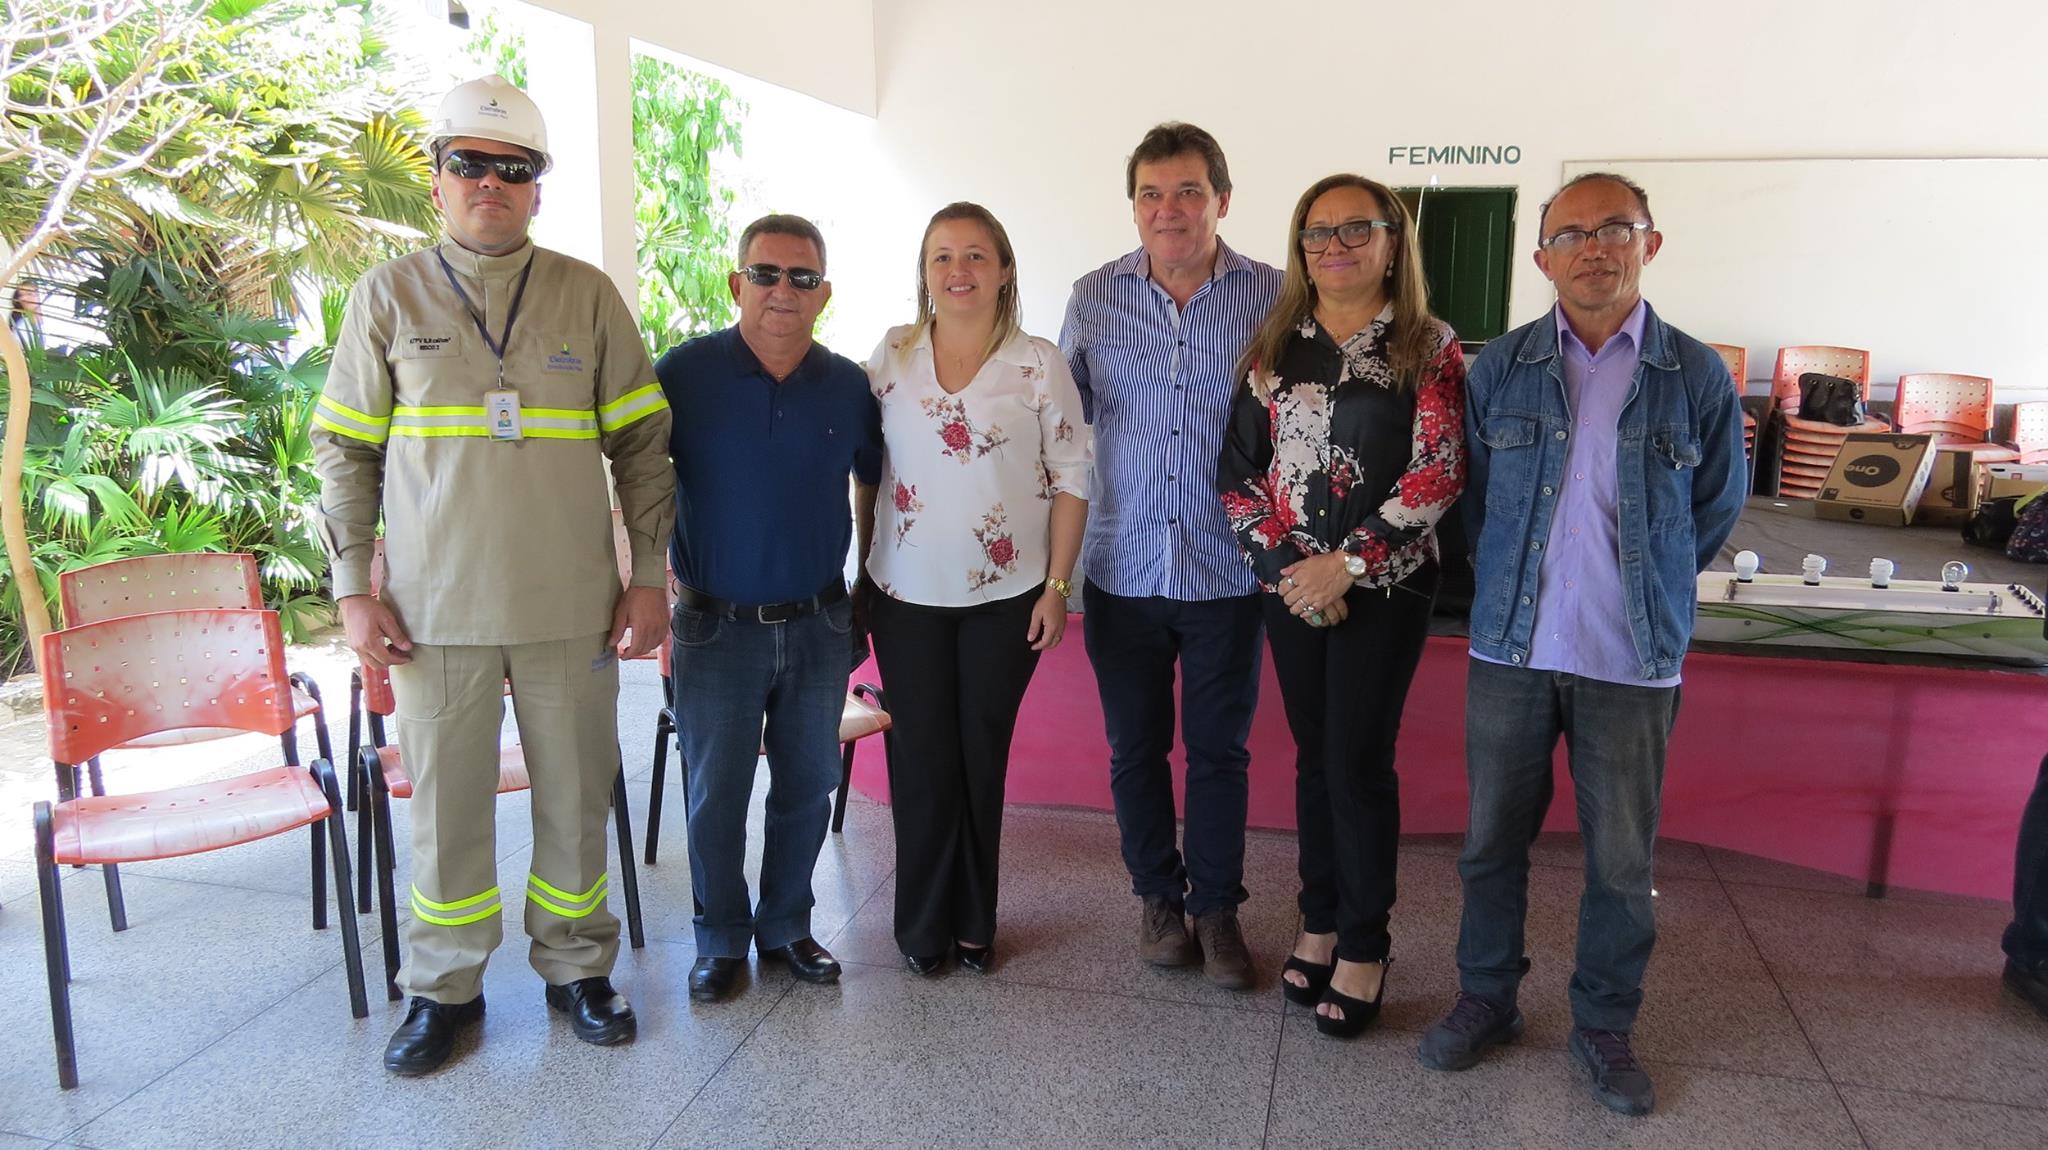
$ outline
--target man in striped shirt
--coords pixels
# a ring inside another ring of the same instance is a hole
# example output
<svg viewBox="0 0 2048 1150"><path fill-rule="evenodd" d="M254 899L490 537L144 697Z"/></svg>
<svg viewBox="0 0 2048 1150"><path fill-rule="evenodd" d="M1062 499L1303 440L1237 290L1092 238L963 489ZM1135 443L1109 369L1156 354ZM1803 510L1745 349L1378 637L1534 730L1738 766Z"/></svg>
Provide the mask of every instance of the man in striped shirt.
<svg viewBox="0 0 2048 1150"><path fill-rule="evenodd" d="M1097 676L1111 754L1111 785L1133 891L1144 900L1138 954L1162 967L1202 964L1212 982L1235 989L1249 988L1255 978L1235 912L1246 896L1242 883L1249 755L1246 744L1257 699L1261 629L1257 588L1214 493L1214 476L1235 388L1235 360L1279 292L1281 272L1232 251L1216 234L1217 221L1227 213L1231 188L1225 157L1212 135L1192 125L1167 122L1147 132L1127 164L1127 188L1142 246L1075 282L1060 337L1096 438L1096 480L1083 552L1085 643ZM1187 770L1185 836L1177 849L1169 755L1174 737L1175 662L1179 663Z"/></svg>

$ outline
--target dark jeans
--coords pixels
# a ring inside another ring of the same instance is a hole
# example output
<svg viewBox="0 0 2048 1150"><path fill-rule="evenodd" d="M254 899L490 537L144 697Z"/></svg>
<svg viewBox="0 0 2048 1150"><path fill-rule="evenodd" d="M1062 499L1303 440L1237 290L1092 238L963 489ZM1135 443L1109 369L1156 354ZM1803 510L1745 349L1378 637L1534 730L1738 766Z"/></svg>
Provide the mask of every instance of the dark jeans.
<svg viewBox="0 0 2048 1150"><path fill-rule="evenodd" d="M1337 933L1336 957L1349 962L1376 962L1388 957L1390 912L1395 900L1400 810L1395 747L1405 700L1426 639L1437 570L1430 564L1394 589L1354 589L1346 594L1347 618L1335 628L1313 628L1289 612L1279 594L1261 596L1276 673L1297 752L1297 814L1303 929L1313 934Z"/></svg>
<svg viewBox="0 0 2048 1150"><path fill-rule="evenodd" d="M1022 699L1040 657L1026 639L1032 609L1043 593L1036 587L1022 596L970 607L924 607L875 593L871 636L893 719L893 749L889 759L891 804L896 846L895 938L902 953L923 956L944 954L956 940L985 945L993 940L997 900L1000 835L1010 745Z"/></svg>
<svg viewBox="0 0 2048 1150"><path fill-rule="evenodd" d="M781 623L726 619L679 606L671 622L677 730L687 771L688 833L697 953L701 957L744 957L751 941L766 951L811 935L812 875L826 831L841 769L837 734L847 682L852 607L844 599L819 614ZM758 908L752 903L744 871L749 803L758 759L765 747L770 772Z"/></svg>
<svg viewBox="0 0 2048 1150"><path fill-rule="evenodd" d="M1463 990L1505 1006L1515 1003L1518 984L1529 965L1523 951L1530 849L1553 795L1552 753L1561 734L1566 741L1585 856L1585 883L1578 922L1577 961L1569 992L1576 1026L1625 1032L1631 1029L1642 999L1641 982L1656 936L1652 900L1653 856L1668 738L1679 704L1679 690L1613 684L1567 674L1502 666L1474 659L1469 665L1466 729L1470 812L1465 844L1459 862L1465 900L1457 956Z"/></svg>
<svg viewBox="0 0 2048 1150"><path fill-rule="evenodd" d="M2016 963L2031 970L2048 972L2048 757L2044 757L2034 790L2022 818L2016 854L2014 906L2015 918L2004 934L2003 945L2006 954Z"/></svg>
<svg viewBox="0 0 2048 1150"><path fill-rule="evenodd" d="M1237 905L1247 897L1242 884L1250 757L1246 745L1258 699L1261 611L1255 595L1201 601L1117 596L1086 584L1083 619L1086 648L1096 675L1111 753L1111 785L1125 861L1136 895L1181 901L1189 915ZM1187 763L1184 850L1176 850L1175 805L1168 756L1173 744L1175 716L1173 692L1176 660L1181 674L1182 737Z"/></svg>

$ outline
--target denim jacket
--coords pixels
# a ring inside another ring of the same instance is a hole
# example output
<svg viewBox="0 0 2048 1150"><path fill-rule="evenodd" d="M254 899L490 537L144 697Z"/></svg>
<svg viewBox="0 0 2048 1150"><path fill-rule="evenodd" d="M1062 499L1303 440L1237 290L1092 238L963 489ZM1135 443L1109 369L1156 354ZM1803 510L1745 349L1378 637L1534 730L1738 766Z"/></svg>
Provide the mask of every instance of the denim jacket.
<svg viewBox="0 0 2048 1150"><path fill-rule="evenodd" d="M1646 307L1640 362L1620 417L1617 448L1618 532L1624 603L1584 605L1585 610L1625 610L1644 680L1676 676L1690 640L1696 608L1696 576L1712 561L1738 520L1748 489L1739 394L1717 352L1666 323ZM1570 419L1554 317L1550 312L1488 344L1476 359L1468 378L1466 425L1469 478L1464 511L1477 584L1470 619L1470 646L1474 653L1519 666L1529 655L1536 613L1538 576L1564 474Z"/></svg>

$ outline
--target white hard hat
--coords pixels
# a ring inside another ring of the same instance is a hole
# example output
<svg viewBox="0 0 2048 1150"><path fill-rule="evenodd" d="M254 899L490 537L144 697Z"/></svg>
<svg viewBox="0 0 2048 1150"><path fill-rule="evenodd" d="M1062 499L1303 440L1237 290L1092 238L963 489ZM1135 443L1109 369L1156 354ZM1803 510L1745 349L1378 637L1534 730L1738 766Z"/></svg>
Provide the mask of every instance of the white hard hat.
<svg viewBox="0 0 2048 1150"><path fill-rule="evenodd" d="M537 105L525 93L500 74L493 74L461 84L452 90L442 99L431 126L430 145L437 155L444 142L459 137L471 137L511 144L536 153L539 173L545 173L551 166L545 125Z"/></svg>

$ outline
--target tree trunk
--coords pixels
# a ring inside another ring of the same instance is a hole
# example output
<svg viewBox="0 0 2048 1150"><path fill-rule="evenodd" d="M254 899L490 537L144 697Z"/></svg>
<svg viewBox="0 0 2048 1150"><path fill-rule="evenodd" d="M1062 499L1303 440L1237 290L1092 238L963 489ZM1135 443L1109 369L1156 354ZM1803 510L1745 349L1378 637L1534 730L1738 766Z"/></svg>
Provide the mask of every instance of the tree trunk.
<svg viewBox="0 0 2048 1150"><path fill-rule="evenodd" d="M0 360L4 360L8 384L8 407L3 450L0 454L0 537L4 537L11 573L18 586L28 656L32 662L39 660L42 637L51 631L51 616L33 560L26 528L26 510L23 504L23 471L33 391L25 357L12 326L12 306L0 307Z"/></svg>

